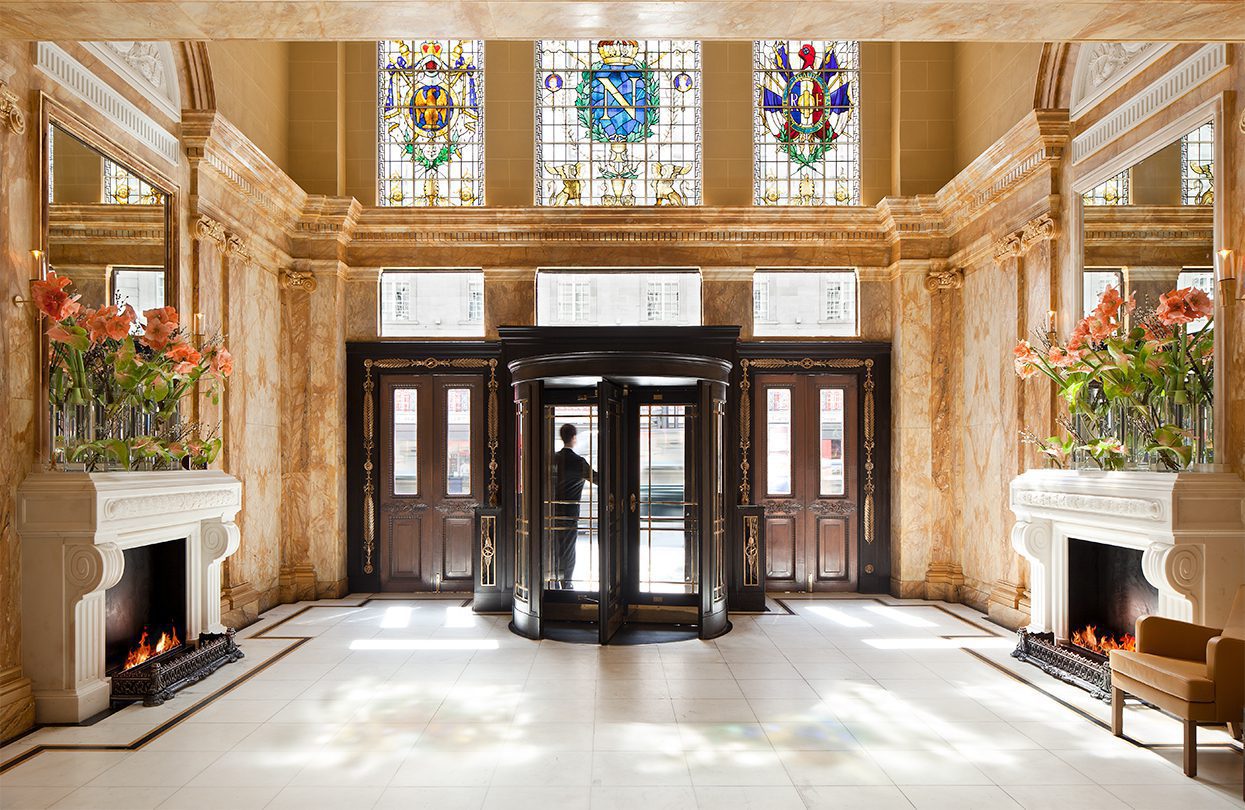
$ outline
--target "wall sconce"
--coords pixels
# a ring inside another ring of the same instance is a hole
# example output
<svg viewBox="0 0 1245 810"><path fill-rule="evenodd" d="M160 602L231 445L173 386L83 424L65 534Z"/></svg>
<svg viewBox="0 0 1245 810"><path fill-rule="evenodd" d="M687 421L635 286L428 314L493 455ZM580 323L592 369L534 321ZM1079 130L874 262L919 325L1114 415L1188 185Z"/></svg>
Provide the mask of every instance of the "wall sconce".
<svg viewBox="0 0 1245 810"><path fill-rule="evenodd" d="M33 249L29 252L35 261L37 270L36 275L36 280L44 278L44 267L46 255L41 249ZM34 303L33 299L18 295L14 295L11 302L16 306L20 306L26 304Z"/></svg>
<svg viewBox="0 0 1245 810"><path fill-rule="evenodd" d="M1219 289L1221 299L1225 305L1231 305L1238 301L1245 301L1245 296L1239 294L1239 283L1242 270L1242 256L1230 249L1221 249L1217 254Z"/></svg>
<svg viewBox="0 0 1245 810"><path fill-rule="evenodd" d="M1052 344L1056 342L1056 324L1057 314L1055 310L1049 310L1046 315L1045 328L1046 337Z"/></svg>
<svg viewBox="0 0 1245 810"><path fill-rule="evenodd" d="M198 342L202 341L204 333L204 314L197 312L193 316L193 337Z"/></svg>

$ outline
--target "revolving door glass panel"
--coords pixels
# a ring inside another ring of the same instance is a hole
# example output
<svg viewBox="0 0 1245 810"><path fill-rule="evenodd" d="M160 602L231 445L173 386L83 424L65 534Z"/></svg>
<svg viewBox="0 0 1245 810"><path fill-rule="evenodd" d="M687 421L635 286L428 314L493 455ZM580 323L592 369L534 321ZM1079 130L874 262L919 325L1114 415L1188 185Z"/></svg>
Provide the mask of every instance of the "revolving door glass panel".
<svg viewBox="0 0 1245 810"><path fill-rule="evenodd" d="M543 514L544 532L542 574L545 591L571 591L595 594L600 590L600 549L598 458L600 423L596 405L574 405L552 404L545 407L545 432L546 454Z"/></svg>
<svg viewBox="0 0 1245 810"><path fill-rule="evenodd" d="M645 404L638 408L638 461L639 475L636 517L638 541L634 587L638 594L691 594L696 591L698 580L698 504L695 497L696 489L693 478L696 442L695 407L689 404Z"/></svg>

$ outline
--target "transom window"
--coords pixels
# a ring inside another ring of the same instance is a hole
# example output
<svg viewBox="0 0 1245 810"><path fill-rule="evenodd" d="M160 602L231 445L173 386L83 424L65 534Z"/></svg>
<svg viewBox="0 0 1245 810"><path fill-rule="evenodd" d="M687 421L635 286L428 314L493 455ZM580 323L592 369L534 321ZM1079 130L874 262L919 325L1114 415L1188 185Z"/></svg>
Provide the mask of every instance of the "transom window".
<svg viewBox="0 0 1245 810"><path fill-rule="evenodd" d="M754 42L753 63L756 114L754 118L754 202L759 205L860 205L859 47L856 41L790 40L762 40Z"/></svg>
<svg viewBox="0 0 1245 810"><path fill-rule="evenodd" d="M687 40L539 40L536 45L536 203L540 205L665 206L699 205L701 200L701 77L699 41Z"/></svg>
<svg viewBox="0 0 1245 810"><path fill-rule="evenodd" d="M858 334L857 273L851 268L832 268L823 270L758 270L753 274L754 336L854 336Z"/></svg>
<svg viewBox="0 0 1245 810"><path fill-rule="evenodd" d="M385 269L380 276L380 335L384 337L426 336L480 336L484 335L483 314L483 272L476 270Z"/></svg>
<svg viewBox="0 0 1245 810"><path fill-rule="evenodd" d="M1212 205L1214 201L1214 122L1208 122L1184 136L1181 140L1181 156L1182 200L1184 205Z"/></svg>
<svg viewBox="0 0 1245 810"><path fill-rule="evenodd" d="M1082 195L1084 205L1130 205L1130 170L1126 169L1117 175L1110 178Z"/></svg>
<svg viewBox="0 0 1245 810"><path fill-rule="evenodd" d="M378 204L384 206L467 206L484 204L483 74L484 52L483 40L430 39L384 40L378 43Z"/></svg>
<svg viewBox="0 0 1245 810"><path fill-rule="evenodd" d="M616 325L700 325L701 280L699 272L692 270L663 270L637 271L629 270L554 269L539 271L537 275L537 326L565 325L609 326Z"/></svg>

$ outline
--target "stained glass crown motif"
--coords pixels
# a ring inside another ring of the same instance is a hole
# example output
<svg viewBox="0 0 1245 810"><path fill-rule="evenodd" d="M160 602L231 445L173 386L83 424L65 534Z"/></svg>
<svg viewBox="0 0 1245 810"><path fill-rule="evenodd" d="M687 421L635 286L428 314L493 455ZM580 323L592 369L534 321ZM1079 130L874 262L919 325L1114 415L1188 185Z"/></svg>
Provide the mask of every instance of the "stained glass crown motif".
<svg viewBox="0 0 1245 810"><path fill-rule="evenodd" d="M600 40L597 45L597 51L601 58L603 63L607 65L625 64L633 64L639 50L639 42L634 40Z"/></svg>

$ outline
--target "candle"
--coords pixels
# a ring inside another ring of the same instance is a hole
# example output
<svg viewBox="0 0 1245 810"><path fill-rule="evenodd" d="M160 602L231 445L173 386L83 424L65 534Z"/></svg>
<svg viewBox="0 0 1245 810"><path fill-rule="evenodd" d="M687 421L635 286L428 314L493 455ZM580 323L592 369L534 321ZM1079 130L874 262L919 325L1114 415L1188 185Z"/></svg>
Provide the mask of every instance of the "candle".
<svg viewBox="0 0 1245 810"><path fill-rule="evenodd" d="M1046 316L1046 333L1052 333L1055 331L1055 327L1057 314L1055 310L1049 310Z"/></svg>
<svg viewBox="0 0 1245 810"><path fill-rule="evenodd" d="M1219 277L1221 281L1235 280L1235 264L1233 251L1229 249L1222 249L1218 251L1219 265Z"/></svg>

